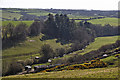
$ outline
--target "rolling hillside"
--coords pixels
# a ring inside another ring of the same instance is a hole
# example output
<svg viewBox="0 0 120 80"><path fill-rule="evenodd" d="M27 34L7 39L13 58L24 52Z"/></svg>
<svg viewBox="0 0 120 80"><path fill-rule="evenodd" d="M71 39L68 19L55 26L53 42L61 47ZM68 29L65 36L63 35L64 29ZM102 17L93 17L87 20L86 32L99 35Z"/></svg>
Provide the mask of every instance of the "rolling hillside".
<svg viewBox="0 0 120 80"><path fill-rule="evenodd" d="M109 24L113 26L118 26L118 21L119 19L117 18L116 11L100 11L90 10L92 11L84 10L67 10L45 9L19 9L15 8L11 9L7 8L3 8L0 12L3 12L2 17L0 17L3 20L1 25L0 26L4 27L2 32L4 37L2 37L4 44L2 52L2 60L3 74L7 77L2 77L5 78L118 78L118 58L113 54L118 47L119 42L120 41L116 42L119 38L118 33L115 31L119 28L117 27L101 27L103 26L107 24ZM23 71L24 67L27 65L29 65L33 67L39 65L48 65L50 64L54 64L52 65L60 64L64 65L64 70L63 67L62 67L51 70L52 72L45 70L45 72L40 72L31 74L15 75L19 72ZM88 62L91 60L91 61L96 58L100 58L101 63L97 62L96 64L102 64L102 66L96 67L93 65L95 67L88 66L86 66L90 68L85 68L84 62L85 63L90 63L92 66L92 62ZM82 64L84 68L83 70L80 68L75 68L79 70L65 69L70 65L74 65L76 64ZM15 27L11 26L10 28L6 27L3 26L5 26L9 23L11 23L16 26L21 22L26 23L29 28L23 26ZM42 24L38 24L36 22L34 26L29 27L34 21L38 22L42 20L46 21ZM88 19L88 21L85 23L78 24L77 23L81 21L83 19ZM109 56L105 58L101 56L107 52L108 51ZM89 22L93 24L98 24L102 25L102 26L98 26L92 25L92 26L88 23L87 22ZM106 66L107 64L105 63L113 63L113 65L110 65ZM116 51L117 55L120 56L119 51ZM76 23L75 22L69 19L76 19ZM49 58L51 61L51 63L48 62ZM15 73L11 69L16 70ZM102 16L103 18L99 18L97 17ZM34 57L39 57L39 60ZM47 21L47 16L49 13L48 19ZM64 14L68 14L68 17L65 15ZM115 35L113 36L107 36L109 35ZM103 37L97 37L99 36L105 36ZM114 48L113 52L111 52L113 48ZM6 76L8 75L14 75L12 76ZM58 17L57 15L55 16L58 12ZM50 44L46 46L45 44ZM100 50L101 46L103 48ZM103 50L107 48L107 51L105 50ZM86 34L84 35L86 36L82 35L81 34ZM76 35L76 34L80 34L80 35ZM107 44L111 44L113 45L109 45ZM24 27L21 29L19 28ZM15 44L14 41L16 41L16 42ZM104 45L107 45L107 47ZM96 50L96 52L93 51ZM83 26L81 25L84 24ZM70 37L71 39L68 38ZM18 43L17 40L19 41ZM103 63L101 62L104 61ZM105 68L102 67L107 67Z"/></svg>
<svg viewBox="0 0 120 80"><path fill-rule="evenodd" d="M19 24L21 22L25 23L29 26L35 21L2 21L2 26L5 26L9 23L11 23L15 26ZM0 25L1 27L1 23Z"/></svg>
<svg viewBox="0 0 120 80"><path fill-rule="evenodd" d="M66 55L63 57L61 58L67 58L72 56L76 54L82 55L87 53L93 50L97 50L98 49L104 45L115 43L116 40L118 40L118 36L110 36L106 37L99 37L95 38L95 41L91 43L87 46L86 47L85 49L76 51L71 54Z"/></svg>
<svg viewBox="0 0 120 80"><path fill-rule="evenodd" d="M19 19L21 16L21 14L17 13L12 13L5 10L6 11L2 10L2 18L13 20L13 18L15 18Z"/></svg>
<svg viewBox="0 0 120 80"><path fill-rule="evenodd" d="M93 24L101 24L103 26L107 24L109 24L113 26L118 26L118 18L105 18L101 19L96 19L88 21L89 22Z"/></svg>
<svg viewBox="0 0 120 80"><path fill-rule="evenodd" d="M47 72L43 73L45 72L41 73L29 74L20 75L8 76L3 78L118 78L118 67L114 68L100 68L92 69L78 70L71 70L61 71L55 72L57 71L53 72Z"/></svg>

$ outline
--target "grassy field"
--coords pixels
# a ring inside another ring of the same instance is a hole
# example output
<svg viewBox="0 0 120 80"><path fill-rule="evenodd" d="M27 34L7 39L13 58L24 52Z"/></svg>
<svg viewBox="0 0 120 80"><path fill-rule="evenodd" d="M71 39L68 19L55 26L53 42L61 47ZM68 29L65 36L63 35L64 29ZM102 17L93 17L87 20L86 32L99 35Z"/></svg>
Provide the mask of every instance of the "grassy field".
<svg viewBox="0 0 120 80"><path fill-rule="evenodd" d="M50 13L27 13L31 15L42 16L46 16Z"/></svg>
<svg viewBox="0 0 120 80"><path fill-rule="evenodd" d="M29 26L35 21L2 21L2 26L4 26L8 24L9 23L11 23L16 26L17 25L21 22L25 23ZM1 25L0 24L0 26L1 26Z"/></svg>
<svg viewBox="0 0 120 80"><path fill-rule="evenodd" d="M50 44L53 49L55 50L57 48L68 48L70 44L62 45L60 43L56 43L56 39L51 39L43 41L40 41L40 39L43 35L39 36L30 38L26 38L28 39L24 42L19 43L18 45L4 50L2 51L3 57L7 57L5 58L3 58L3 60L4 64L2 65L4 65L8 64L12 61L17 60L15 61L20 60L24 60L28 59L32 57L39 56L39 57L41 56L40 53L37 52L42 48L40 47L44 44ZM64 57L60 57L63 58L67 58L73 56L74 54L84 54L93 50L95 50L99 48L104 45L108 44L115 43L116 39L117 41L118 36L111 36L107 37L99 37L95 39L95 42L94 42L89 45L88 46L84 51L83 53L79 53L82 51L80 50L81 51L77 51L71 54L65 55ZM56 60L55 61L58 59L61 59L59 58L57 58L52 61ZM32 42L30 42L30 40L35 40ZM34 52L33 54L29 54L32 52ZM106 60L107 62L110 58L107 60Z"/></svg>
<svg viewBox="0 0 120 80"><path fill-rule="evenodd" d="M78 16L70 14L68 14L68 17L71 19L88 19L93 17L92 15L91 17L85 16Z"/></svg>
<svg viewBox="0 0 120 80"><path fill-rule="evenodd" d="M75 54L77 54L82 55L87 53L93 50L97 50L98 49L104 45L115 43L118 38L118 36L110 36L106 37L99 37L95 38L95 41L91 43L89 44L91 45L89 45L83 50L76 51L71 54L66 55L63 57L70 57L74 55Z"/></svg>
<svg viewBox="0 0 120 80"><path fill-rule="evenodd" d="M107 63L110 62L110 63L114 63L114 65L109 65L109 67L113 67L118 66L119 61L118 58L115 57L115 55L111 55L113 56L110 56L106 58L100 59L103 61ZM120 57L120 54L116 54L119 55Z"/></svg>
<svg viewBox="0 0 120 80"><path fill-rule="evenodd" d="M43 35L40 36L30 38L28 37L26 41L20 43L13 47L6 49L2 51L3 57L8 57L9 60L10 58L11 60L12 56L17 56L14 58L19 59L21 57L21 58L25 58L29 56L30 57L31 55L35 56L41 54L37 52L42 48L40 47L44 44L50 44L53 49L55 50L57 48L68 48L70 44L62 45L60 43L56 43L56 39L52 39L43 41L40 41L40 39ZM80 50L75 52L71 54L69 54L63 57L69 57L75 55L73 54L78 54L82 55L93 50L97 50L98 49L102 46L108 44L110 44L115 43L115 42L118 38L118 36L111 36L107 37L100 37L96 38L94 42L87 46L84 50ZM33 40L33 42L30 42L30 40ZM83 51L82 53L80 52ZM33 52L32 54L30 53ZM19 56L20 54L20 57Z"/></svg>
<svg viewBox="0 0 120 80"><path fill-rule="evenodd" d="M32 57L39 56L40 57L41 56L39 51L40 51L42 45L47 44L48 44L55 50L57 48L67 48L69 45L70 44L62 45L60 43L56 43L56 39L51 39L43 41L40 41L40 39L42 36L43 35L35 37L29 38L27 38L27 40L16 45L16 46L6 49L2 51L2 56L6 58L3 58L4 64L8 64L12 61L17 60L15 61L19 60L23 60L30 59ZM33 42L30 42L30 40L33 40Z"/></svg>
<svg viewBox="0 0 120 80"><path fill-rule="evenodd" d="M2 17L8 19L13 19L14 17L18 19L20 18L21 14L15 13L11 13L7 11L2 11Z"/></svg>
<svg viewBox="0 0 120 80"><path fill-rule="evenodd" d="M5 56L9 56L23 54L29 53L28 54L31 52L39 51L41 47L43 44L47 44L52 45L50 46L54 49L63 47L64 48L68 45L61 45L60 43L56 43L56 39L52 39L41 41L40 40L40 39L42 36L43 35L35 37L30 38L26 38L28 39L24 42L20 42L22 43L16 44L18 45L4 50L2 52L4 57ZM30 40L33 40L33 42L30 42Z"/></svg>
<svg viewBox="0 0 120 80"><path fill-rule="evenodd" d="M56 60L63 59L64 60L68 59L68 58L73 56L77 54L79 55L83 55L93 50L97 50L98 49L104 45L111 44L116 42L117 39L118 41L118 36L109 36L105 37L99 37L95 38L95 41L89 44L85 49L76 51L71 54L68 54L62 57L56 58L57 59L52 59L54 64L55 61L56 63Z"/></svg>
<svg viewBox="0 0 120 80"><path fill-rule="evenodd" d="M47 72L43 73L45 72L41 73L29 74L20 75L8 76L3 78L117 78L118 76L118 68L116 67L114 68L99 68L91 69L77 70L72 70L58 71L54 72L56 71L52 72Z"/></svg>
<svg viewBox="0 0 120 80"><path fill-rule="evenodd" d="M33 59L36 55L37 56L41 57L41 53L40 52L41 46L45 44L49 44L53 49L54 50L57 48L67 48L69 44L63 45L59 44L61 43L56 43L56 39L52 39L41 41L40 42L40 38L44 35L40 35L40 36L33 37L31 38L27 38L27 40L16 45L16 46L2 50L2 55L3 59L2 57L3 65L4 66L8 65L13 61L24 60L29 59L33 57ZM30 41L31 40L33 41Z"/></svg>
<svg viewBox="0 0 120 80"><path fill-rule="evenodd" d="M104 18L102 19L96 19L88 21L89 22L91 22L93 24L101 24L103 27L105 24L109 24L113 26L118 26L118 18Z"/></svg>
<svg viewBox="0 0 120 80"><path fill-rule="evenodd" d="M89 43L91 44L86 47L88 48L85 48L84 52L89 52L93 50L97 50L98 49L104 45L111 44L116 42L117 39L118 41L118 36L108 36L106 37L98 37L94 39L96 40L92 43ZM84 53L83 52L83 54L84 54Z"/></svg>

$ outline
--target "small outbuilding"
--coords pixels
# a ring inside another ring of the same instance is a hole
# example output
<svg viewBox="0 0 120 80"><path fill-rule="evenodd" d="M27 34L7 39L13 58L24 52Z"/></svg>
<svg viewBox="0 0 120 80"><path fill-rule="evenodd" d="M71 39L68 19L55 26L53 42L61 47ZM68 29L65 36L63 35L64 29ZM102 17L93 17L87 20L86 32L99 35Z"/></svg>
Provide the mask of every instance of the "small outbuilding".
<svg viewBox="0 0 120 80"><path fill-rule="evenodd" d="M108 55L106 54L104 54L103 57L108 57Z"/></svg>
<svg viewBox="0 0 120 80"><path fill-rule="evenodd" d="M29 71L33 68L31 66L27 65L26 67L25 65L25 70L28 71Z"/></svg>
<svg viewBox="0 0 120 80"><path fill-rule="evenodd" d="M51 63L53 61L50 59L48 59L48 62Z"/></svg>
<svg viewBox="0 0 120 80"><path fill-rule="evenodd" d="M36 59L40 59L37 55L35 58Z"/></svg>

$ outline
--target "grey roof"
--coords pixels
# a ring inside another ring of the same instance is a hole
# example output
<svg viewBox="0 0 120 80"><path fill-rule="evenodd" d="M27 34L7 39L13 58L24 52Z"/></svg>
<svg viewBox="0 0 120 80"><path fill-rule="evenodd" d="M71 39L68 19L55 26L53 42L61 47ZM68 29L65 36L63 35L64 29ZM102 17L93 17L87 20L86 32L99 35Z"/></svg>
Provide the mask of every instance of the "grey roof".
<svg viewBox="0 0 120 80"><path fill-rule="evenodd" d="M44 68L48 66L44 65L38 65L40 66L35 66L33 67L40 68Z"/></svg>

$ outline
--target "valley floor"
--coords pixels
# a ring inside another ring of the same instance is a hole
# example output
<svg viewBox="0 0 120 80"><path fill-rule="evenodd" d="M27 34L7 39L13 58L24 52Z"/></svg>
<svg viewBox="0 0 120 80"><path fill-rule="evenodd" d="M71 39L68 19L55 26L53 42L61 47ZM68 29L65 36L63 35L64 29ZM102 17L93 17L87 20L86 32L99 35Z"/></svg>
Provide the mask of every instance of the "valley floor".
<svg viewBox="0 0 120 80"><path fill-rule="evenodd" d="M17 75L2 77L5 78L118 78L118 67L111 68L105 67L107 68L99 68L91 69L77 70L69 70L61 71L47 72L42 72L30 74Z"/></svg>

